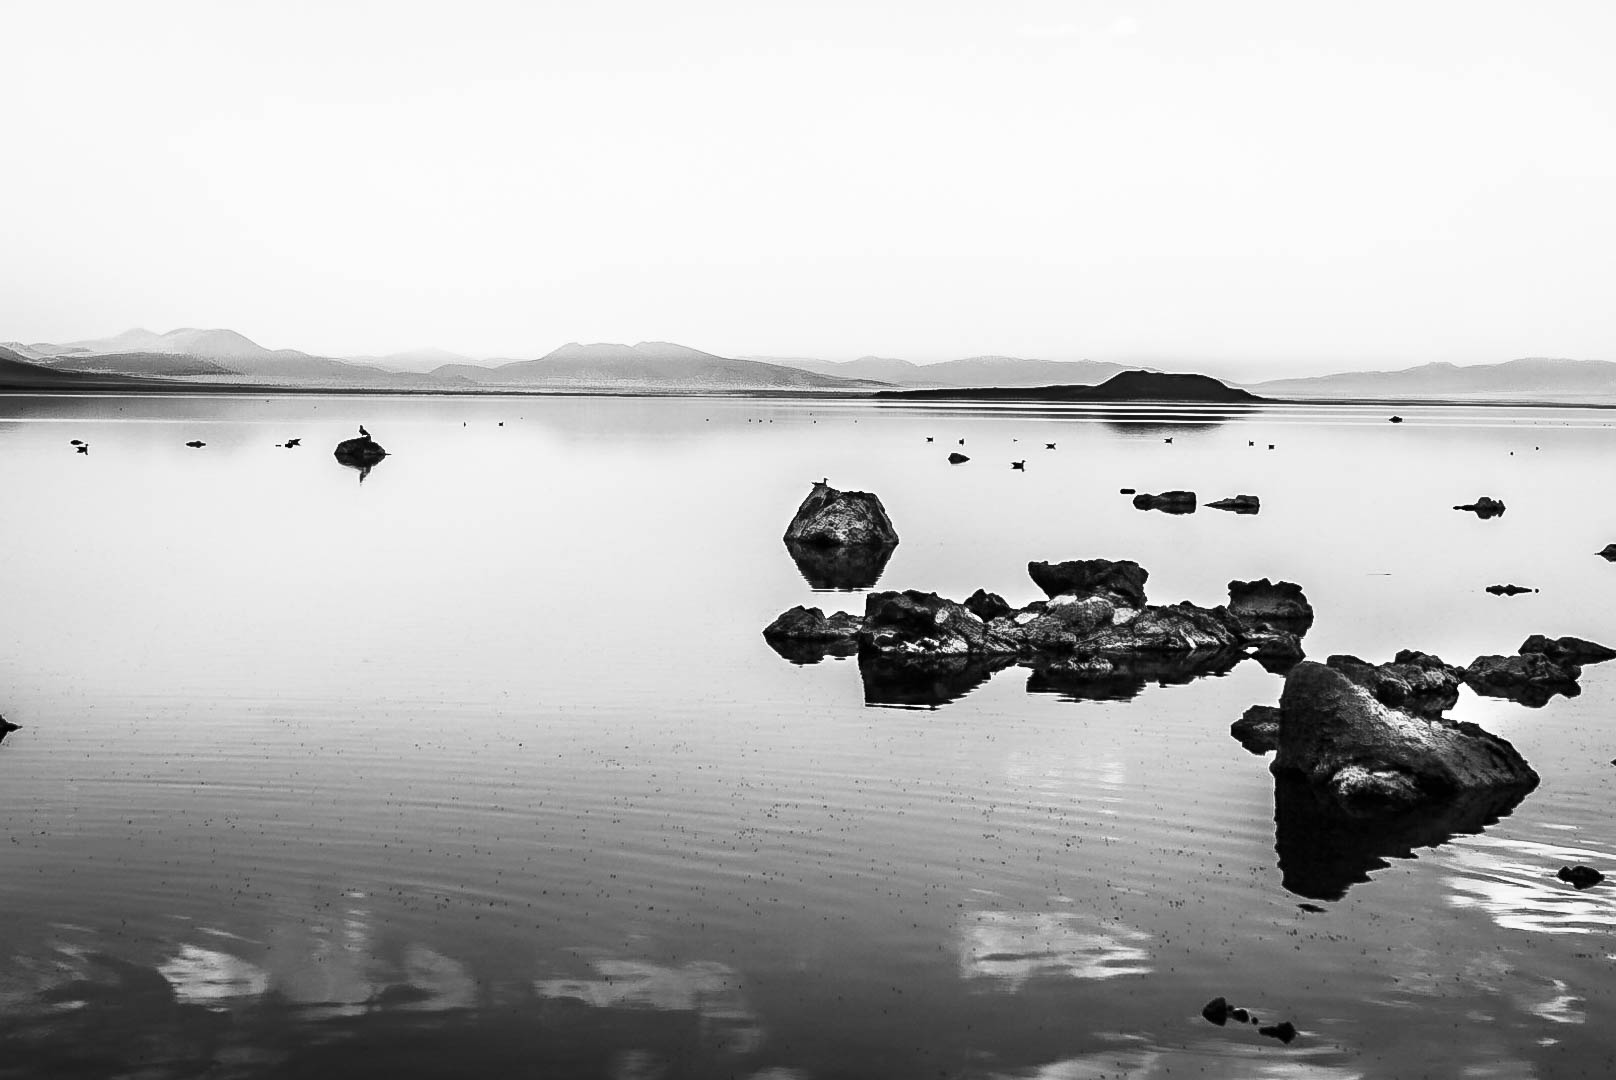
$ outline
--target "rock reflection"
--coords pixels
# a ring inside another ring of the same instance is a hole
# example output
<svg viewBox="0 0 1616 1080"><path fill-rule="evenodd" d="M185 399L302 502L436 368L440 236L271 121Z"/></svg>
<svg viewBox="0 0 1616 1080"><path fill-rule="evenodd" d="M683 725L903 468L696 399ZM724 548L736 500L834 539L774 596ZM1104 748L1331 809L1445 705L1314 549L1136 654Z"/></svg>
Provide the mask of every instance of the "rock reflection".
<svg viewBox="0 0 1616 1080"><path fill-rule="evenodd" d="M1190 654L1085 659L1074 662L1034 662L1027 684L1027 693L1059 694L1070 701L1128 701L1138 696L1149 685L1185 685L1198 678L1225 674L1245 657L1237 650L1209 650Z"/></svg>
<svg viewBox="0 0 1616 1080"><path fill-rule="evenodd" d="M1093 980L1148 974L1153 970L1144 944L1150 940L1146 933L1081 912L1050 912L979 911L969 916L959 932L960 966L962 977L990 979L1013 993L1034 977L1051 976Z"/></svg>
<svg viewBox="0 0 1616 1080"><path fill-rule="evenodd" d="M592 964L597 978L540 980L533 987L540 998L573 1000L595 1008L636 1009L694 1013L700 1018L704 1035L726 1053L749 1053L763 1042L762 1024L745 999L740 976L731 967L715 962L692 962L674 968L634 960L598 960Z"/></svg>
<svg viewBox="0 0 1616 1080"><path fill-rule="evenodd" d="M1489 790L1460 796L1448 802L1405 813L1383 816L1355 816L1344 813L1325 795L1297 775L1275 773L1276 850L1284 888L1307 899L1339 900L1352 885L1368 881L1371 872L1389 867L1388 858L1413 858L1415 848L1442 846L1457 835L1478 833L1510 813L1526 794L1518 790Z"/></svg>
<svg viewBox="0 0 1616 1080"><path fill-rule="evenodd" d="M158 966L157 971L172 987L176 999L182 1003L219 1007L236 1000L260 997L268 990L270 976L263 969L229 953L186 944L173 956Z"/></svg>
<svg viewBox="0 0 1616 1080"><path fill-rule="evenodd" d="M896 549L896 545L860 545L816 546L788 540L786 546L800 573L811 588L817 591L852 591L874 588Z"/></svg>
<svg viewBox="0 0 1616 1080"><path fill-rule="evenodd" d="M848 658L858 653L859 647L856 639L845 639L819 642L780 638L765 638L767 644L782 658L794 664L805 666L816 664L828 658Z"/></svg>
<svg viewBox="0 0 1616 1080"><path fill-rule="evenodd" d="M985 682L996 672L1015 663L1013 658L947 657L908 659L885 656L871 652L861 652L858 658L866 705L934 709L963 697Z"/></svg>

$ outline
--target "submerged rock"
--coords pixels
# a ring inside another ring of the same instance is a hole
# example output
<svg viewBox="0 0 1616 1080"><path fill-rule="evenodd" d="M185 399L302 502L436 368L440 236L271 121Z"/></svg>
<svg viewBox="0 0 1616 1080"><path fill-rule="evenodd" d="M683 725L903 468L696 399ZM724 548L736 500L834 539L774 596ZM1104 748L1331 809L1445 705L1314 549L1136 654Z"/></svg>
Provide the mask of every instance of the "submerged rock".
<svg viewBox="0 0 1616 1080"><path fill-rule="evenodd" d="M1141 493L1133 496L1133 506L1138 509L1147 510L1157 510L1172 514L1182 514L1193 513L1196 508L1196 496L1194 492L1175 490L1154 495L1147 493Z"/></svg>
<svg viewBox="0 0 1616 1080"><path fill-rule="evenodd" d="M816 590L848 591L869 589L876 585L895 551L895 545L866 545L820 546L787 540L786 547L799 572L810 587Z"/></svg>
<svg viewBox="0 0 1616 1080"><path fill-rule="evenodd" d="M838 490L821 481L813 484L809 494L800 505L783 536L786 543L814 547L866 546L892 547L900 540L879 498L868 492Z"/></svg>
<svg viewBox="0 0 1616 1080"><path fill-rule="evenodd" d="M1258 496L1242 494L1208 503L1209 508L1231 511L1240 514L1257 514L1260 510L1260 500Z"/></svg>
<svg viewBox="0 0 1616 1080"><path fill-rule="evenodd" d="M1297 1030L1290 1021L1284 1021L1276 1025L1258 1027L1258 1033L1264 1036L1274 1038L1286 1044L1292 1043L1297 1034Z"/></svg>
<svg viewBox="0 0 1616 1080"><path fill-rule="evenodd" d="M370 436L366 434L356 438L346 440L338 444L334 451L334 456L338 462L347 466L367 469L383 460L387 455L387 451Z"/></svg>
<svg viewBox="0 0 1616 1080"><path fill-rule="evenodd" d="M1462 724L1387 703L1359 679L1334 666L1303 661L1287 677L1280 701L1281 717L1277 753L1271 768L1275 773L1293 772L1327 795L1343 813L1370 816L1438 803L1467 792L1498 790L1528 791L1538 784L1538 776L1508 742L1472 724Z"/></svg>
<svg viewBox="0 0 1616 1080"><path fill-rule="evenodd" d="M1486 519L1502 515L1505 511L1505 504L1488 496L1481 496L1473 504L1457 505L1452 509L1476 513L1479 518Z"/></svg>

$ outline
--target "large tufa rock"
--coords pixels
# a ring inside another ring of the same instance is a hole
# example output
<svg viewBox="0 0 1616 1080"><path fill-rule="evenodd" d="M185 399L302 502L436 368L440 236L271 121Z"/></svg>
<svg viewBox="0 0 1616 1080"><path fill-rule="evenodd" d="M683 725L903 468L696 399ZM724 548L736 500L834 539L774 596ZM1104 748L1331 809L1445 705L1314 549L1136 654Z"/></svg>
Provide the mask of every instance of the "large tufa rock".
<svg viewBox="0 0 1616 1080"><path fill-rule="evenodd" d="M1147 571L1131 560L1087 559L1057 563L1029 562L1028 573L1036 585L1050 598L1065 594L1076 596L1100 596L1111 600L1120 606L1138 608L1145 606L1145 583L1149 576Z"/></svg>
<svg viewBox="0 0 1616 1080"><path fill-rule="evenodd" d="M1463 679L1472 690L1481 695L1508 699L1533 708L1541 707L1557 694L1572 698L1580 694L1581 666L1569 660L1555 660L1541 653L1533 652L1513 656L1487 655L1478 657L1463 671Z"/></svg>
<svg viewBox="0 0 1616 1080"><path fill-rule="evenodd" d="M1350 655L1332 655L1325 663L1370 692L1380 704L1413 713L1424 718L1438 718L1457 703L1463 669L1443 662L1439 657L1414 650L1400 650L1390 663L1375 665Z"/></svg>
<svg viewBox="0 0 1616 1080"><path fill-rule="evenodd" d="M1285 581L1274 583L1265 578L1252 581L1232 581L1228 583L1229 598L1228 608L1230 612L1243 619L1269 624L1290 626L1300 624L1305 628L1311 626L1315 614L1299 585Z"/></svg>
<svg viewBox="0 0 1616 1080"><path fill-rule="evenodd" d="M1246 494L1241 494L1235 496L1210 502L1206 505L1211 508L1229 511L1239 514L1248 515L1260 513L1260 500L1258 496Z"/></svg>
<svg viewBox="0 0 1616 1080"><path fill-rule="evenodd" d="M1298 773L1342 812L1353 815L1384 814L1449 800L1465 793L1492 790L1531 790L1538 782L1537 775L1509 743L1472 724L1462 724L1386 705L1370 689L1339 668L1303 661L1287 676L1282 696L1278 751L1271 767L1275 773Z"/></svg>
<svg viewBox="0 0 1616 1080"><path fill-rule="evenodd" d="M1574 664L1587 664L1616 659L1616 650L1588 640L1570 636L1550 639L1543 635L1534 634L1528 637L1518 649L1519 654L1541 654L1556 662L1570 662Z"/></svg>
<svg viewBox="0 0 1616 1080"><path fill-rule="evenodd" d="M765 638L812 642L826 642L856 638L862 626L862 619L844 612L838 612L827 618L822 610L816 607L808 608L798 605L781 614L763 632Z"/></svg>
<svg viewBox="0 0 1616 1080"><path fill-rule="evenodd" d="M882 592L868 594L860 639L863 645L881 654L921 656L1013 655L1019 651L1021 642L1005 633L1000 625L993 627L963 605L931 593L909 590L902 592Z"/></svg>
<svg viewBox="0 0 1616 1080"><path fill-rule="evenodd" d="M369 435L365 434L359 437L343 441L334 449L334 456L339 463L347 466L366 469L377 464L387 456L387 451Z"/></svg>
<svg viewBox="0 0 1616 1080"><path fill-rule="evenodd" d="M814 483L810 492L799 507L784 536L786 543L821 547L842 546L895 546L899 539L879 498L872 493L838 491L823 481Z"/></svg>

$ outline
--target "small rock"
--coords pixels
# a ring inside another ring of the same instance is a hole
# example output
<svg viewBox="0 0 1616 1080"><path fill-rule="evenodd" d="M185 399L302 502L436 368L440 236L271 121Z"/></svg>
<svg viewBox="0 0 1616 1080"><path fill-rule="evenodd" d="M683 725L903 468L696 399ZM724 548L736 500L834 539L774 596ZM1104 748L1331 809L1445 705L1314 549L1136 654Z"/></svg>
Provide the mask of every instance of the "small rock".
<svg viewBox="0 0 1616 1080"><path fill-rule="evenodd" d="M1202 1014L1205 1019L1218 1026L1225 1026L1230 1016L1230 1008L1225 998L1219 995L1203 1007Z"/></svg>
<svg viewBox="0 0 1616 1080"><path fill-rule="evenodd" d="M1141 493L1134 496L1133 503L1135 508L1145 510L1158 510L1173 514L1193 513L1196 508L1196 496L1194 492L1175 490L1156 495Z"/></svg>
<svg viewBox="0 0 1616 1080"><path fill-rule="evenodd" d="M1608 545L1596 554L1604 558L1608 561L1616 561L1616 542Z"/></svg>
<svg viewBox="0 0 1616 1080"><path fill-rule="evenodd" d="M1398 415L1394 415L1389 418L1389 422L1395 424L1399 424L1404 422L1404 418Z"/></svg>
<svg viewBox="0 0 1616 1080"><path fill-rule="evenodd" d="M1512 596L1527 593L1534 593L1540 590L1511 584L1496 584L1486 587L1485 591L1491 594L1501 596Z"/></svg>
<svg viewBox="0 0 1616 1080"><path fill-rule="evenodd" d="M1487 496L1481 496L1473 504L1455 505L1453 509L1475 513L1479 518L1486 519L1502 515L1506 508L1504 503Z"/></svg>
<svg viewBox="0 0 1616 1080"><path fill-rule="evenodd" d="M956 452L951 452L948 457L949 464L958 464L967 462L971 459L963 454Z"/></svg>
<svg viewBox="0 0 1616 1080"><path fill-rule="evenodd" d="M185 445L192 448L201 448L207 444L200 440L193 440L187 442Z"/></svg>
<svg viewBox="0 0 1616 1080"><path fill-rule="evenodd" d="M1570 661L1575 664L1598 663L1616 658L1616 650L1588 640L1569 636L1552 639L1536 634L1528 637L1518 650L1521 655L1532 653L1542 654L1559 663Z"/></svg>
<svg viewBox="0 0 1616 1080"><path fill-rule="evenodd" d="M1286 1021L1272 1026L1259 1027L1258 1034L1277 1039L1283 1043L1288 1044L1293 1041L1298 1031L1291 1022Z"/></svg>
<svg viewBox="0 0 1616 1080"><path fill-rule="evenodd" d="M1250 1014L1246 1009L1237 1007L1229 1010L1229 1018L1240 1023L1247 1023L1250 1019Z"/></svg>
<svg viewBox="0 0 1616 1080"><path fill-rule="evenodd" d="M1260 510L1260 501L1258 496L1242 494L1208 503L1209 508L1231 511L1240 514L1257 514Z"/></svg>
<svg viewBox="0 0 1616 1080"><path fill-rule="evenodd" d="M827 618L821 609L804 607L799 605L781 614L763 632L764 638L804 641L831 641L852 638L858 634L863 622L861 618L840 611Z"/></svg>
<svg viewBox="0 0 1616 1080"><path fill-rule="evenodd" d="M1579 890L1585 889L1597 884L1604 879L1604 874L1590 867L1583 865L1578 865L1574 867L1564 866L1556 873L1559 879L1570 883Z"/></svg>
<svg viewBox="0 0 1616 1080"><path fill-rule="evenodd" d="M900 540L878 496L862 491L840 491L821 481L813 484L809 493L799 506L784 535L785 541L817 546L894 546Z"/></svg>
<svg viewBox="0 0 1616 1080"><path fill-rule="evenodd" d="M990 621L995 618L1011 614L1014 609L1002 596L979 588L964 601L964 606L984 621Z"/></svg>
<svg viewBox="0 0 1616 1080"><path fill-rule="evenodd" d="M1278 746L1281 717L1280 709L1273 706L1253 705L1237 720L1231 725L1230 732L1249 752L1260 755L1276 750Z"/></svg>
<svg viewBox="0 0 1616 1080"><path fill-rule="evenodd" d="M1119 494L1126 495L1132 495L1136 494L1136 488L1125 487L1120 489L1119 490ZM1613 549L1616 549L1616 545L1612 545ZM1616 555L1611 557L1616 558Z"/></svg>

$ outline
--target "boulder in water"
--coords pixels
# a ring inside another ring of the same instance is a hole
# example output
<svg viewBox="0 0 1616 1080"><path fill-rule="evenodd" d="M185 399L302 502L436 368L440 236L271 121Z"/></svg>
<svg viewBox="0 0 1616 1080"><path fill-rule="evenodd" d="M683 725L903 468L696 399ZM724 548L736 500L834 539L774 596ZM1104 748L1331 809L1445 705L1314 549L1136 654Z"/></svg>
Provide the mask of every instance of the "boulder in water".
<svg viewBox="0 0 1616 1080"><path fill-rule="evenodd" d="M378 463L387 456L387 451L368 434L359 437L342 441L335 449L334 456L339 463L353 467L367 468Z"/></svg>
<svg viewBox="0 0 1616 1080"><path fill-rule="evenodd" d="M1172 514L1182 514L1193 513L1196 508L1196 496L1194 492L1177 490L1157 494L1141 493L1134 496L1132 501L1135 508L1145 510L1157 510Z"/></svg>
<svg viewBox="0 0 1616 1080"><path fill-rule="evenodd" d="M1475 513L1479 518L1486 519L1502 515L1506 508L1504 503L1487 496L1481 496L1473 504L1455 505L1453 509Z"/></svg>
<svg viewBox="0 0 1616 1080"><path fill-rule="evenodd" d="M1260 510L1260 501L1259 496L1242 494L1205 504L1210 508L1229 511L1239 514L1257 514Z"/></svg>
<svg viewBox="0 0 1616 1080"><path fill-rule="evenodd" d="M1137 563L1129 560L1085 559L1057 563L1041 562L1028 562L1028 573L1036 585L1049 597L1067 594L1078 596L1103 596L1122 606L1136 608L1145 606L1145 584L1149 573Z"/></svg>
<svg viewBox="0 0 1616 1080"><path fill-rule="evenodd" d="M799 507L784 536L785 542L818 547L849 546L896 546L899 538L879 498L875 494L858 491L840 491L821 481L813 484L810 492Z"/></svg>

